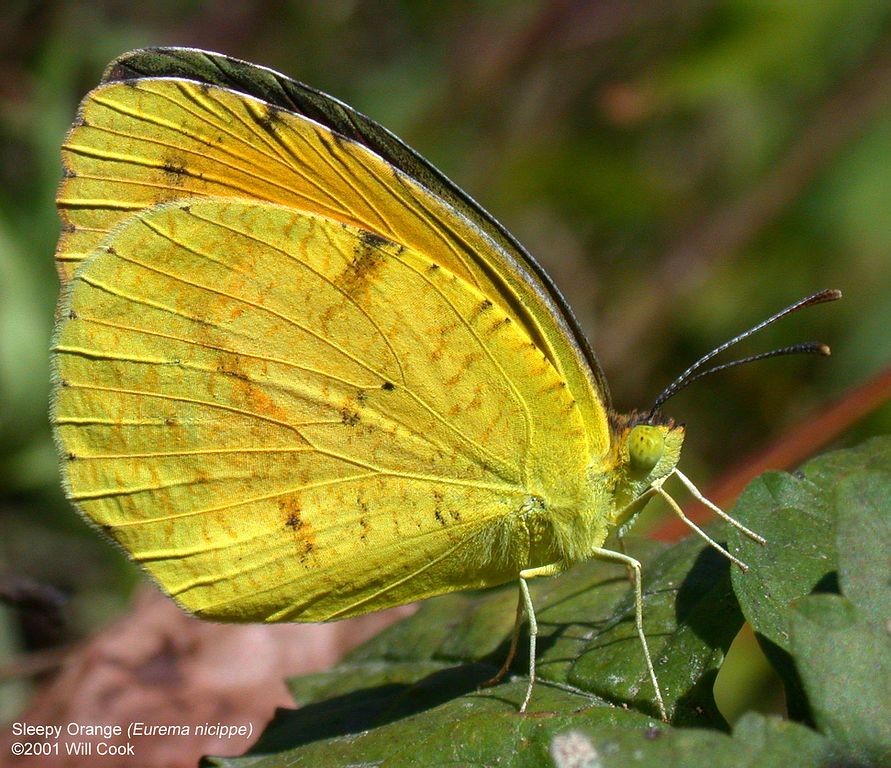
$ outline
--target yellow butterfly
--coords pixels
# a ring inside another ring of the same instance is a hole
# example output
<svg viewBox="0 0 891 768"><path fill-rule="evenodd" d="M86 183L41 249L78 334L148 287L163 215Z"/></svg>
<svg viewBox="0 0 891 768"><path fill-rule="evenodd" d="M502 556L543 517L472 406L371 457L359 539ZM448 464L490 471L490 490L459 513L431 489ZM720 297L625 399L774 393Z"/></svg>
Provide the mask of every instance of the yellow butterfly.
<svg viewBox="0 0 891 768"><path fill-rule="evenodd" d="M186 49L147 49L127 53L109 66L100 85L86 96L63 147L64 179L57 197L63 228L56 255L63 288L53 349L54 389L52 416L68 496L81 513L119 543L183 608L199 616L224 621L329 621L453 591L519 581L520 592L512 655L524 610L530 621L530 677L522 711L529 703L534 680L536 621L526 582L594 556L627 566L636 589L636 623L659 712L668 717L643 632L640 564L627 554L602 547L611 527L626 527L648 499L660 494L684 517L662 486L673 475L702 497L676 467L685 431L657 411L672 392L703 373L704 357L665 391L651 411L625 416L612 412L604 375L565 301L540 267L500 224L398 138L341 102L264 68L215 54ZM827 291L790 308L836 297Z"/></svg>

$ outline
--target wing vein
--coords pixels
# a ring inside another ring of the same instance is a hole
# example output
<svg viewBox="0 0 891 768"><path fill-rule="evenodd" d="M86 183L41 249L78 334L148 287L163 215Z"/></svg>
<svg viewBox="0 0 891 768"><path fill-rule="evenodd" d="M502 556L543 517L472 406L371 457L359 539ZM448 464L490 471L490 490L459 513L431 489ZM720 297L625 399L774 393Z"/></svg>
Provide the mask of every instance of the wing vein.
<svg viewBox="0 0 891 768"><path fill-rule="evenodd" d="M118 257L127 262L151 272L192 287L198 290L213 294L240 303L271 315L296 328L342 354L370 373L379 377L382 382L388 380L386 376L336 343L290 317L249 299L222 291L142 262L137 259L118 253ZM189 251L206 258L206 256L170 238L171 242L176 243L185 250ZM143 218L138 220L149 229L155 231Z"/></svg>
<svg viewBox="0 0 891 768"><path fill-rule="evenodd" d="M299 264L323 281L337 292L362 314L375 330L390 352L399 370L400 380L404 385L405 377L401 361L388 337L368 312L349 294L328 277L303 260L286 250L252 234L223 223L203 217L190 210L190 215L206 223L218 225L230 231L269 248ZM195 254L206 258L203 254Z"/></svg>
<svg viewBox="0 0 891 768"><path fill-rule="evenodd" d="M299 434L299 430L295 425L265 415L231 406L204 400L141 390L137 390L80 383L66 380L62 385L70 388L146 397L186 403L222 410L275 424L290 429ZM301 433L301 438L306 439Z"/></svg>
<svg viewBox="0 0 891 768"><path fill-rule="evenodd" d="M424 271L418 269L396 254L392 254L392 257L398 260L407 268L413 271L419 276L435 291L440 295L443 301L451 310L458 320L474 338L498 372L505 383L515 402L520 408L522 414L525 437L525 447L523 451L525 472L525 459L528 452L528 448L533 439L532 429L533 421L529 406L518 390L515 384L495 358L487 345L467 319L437 285L432 281Z"/></svg>
<svg viewBox="0 0 891 768"><path fill-rule="evenodd" d="M358 389L368 389L367 386L358 384L325 371L307 366L288 360L235 349L172 334L107 321L87 315L78 315L78 321L92 323L116 330L142 334L197 347L213 352L220 352L244 358L248 358L262 362L273 363L323 377L341 384ZM52 351L67 352L75 354L81 351L58 344ZM210 370L202 368L194 366L200 370ZM128 359L123 357L114 359Z"/></svg>

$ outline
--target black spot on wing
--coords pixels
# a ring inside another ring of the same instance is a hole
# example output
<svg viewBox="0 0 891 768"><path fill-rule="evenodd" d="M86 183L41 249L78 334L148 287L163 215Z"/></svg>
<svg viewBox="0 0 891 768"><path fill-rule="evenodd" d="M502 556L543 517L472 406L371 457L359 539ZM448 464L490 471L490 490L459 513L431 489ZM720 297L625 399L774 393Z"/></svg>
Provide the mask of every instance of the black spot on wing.
<svg viewBox="0 0 891 768"><path fill-rule="evenodd" d="M187 167L181 162L173 160L166 160L162 166L162 170L169 183L178 186L182 184L184 177L188 175Z"/></svg>
<svg viewBox="0 0 891 768"><path fill-rule="evenodd" d="M341 419L342 423L348 426L356 426L360 421L360 417L358 413L347 408L343 408L341 412Z"/></svg>
<svg viewBox="0 0 891 768"><path fill-rule="evenodd" d="M363 229L358 229L359 237L363 244L369 247L378 248L386 247L397 248L397 244L385 237L384 237L377 233Z"/></svg>
<svg viewBox="0 0 891 768"><path fill-rule="evenodd" d="M299 516L296 512L291 512L288 516L285 523L287 527L293 530L299 530L303 526L303 522Z"/></svg>
<svg viewBox="0 0 891 768"><path fill-rule="evenodd" d="M446 521L443 515L442 509L443 495L437 491L433 491L434 507L434 514L435 518L442 526L446 526Z"/></svg>

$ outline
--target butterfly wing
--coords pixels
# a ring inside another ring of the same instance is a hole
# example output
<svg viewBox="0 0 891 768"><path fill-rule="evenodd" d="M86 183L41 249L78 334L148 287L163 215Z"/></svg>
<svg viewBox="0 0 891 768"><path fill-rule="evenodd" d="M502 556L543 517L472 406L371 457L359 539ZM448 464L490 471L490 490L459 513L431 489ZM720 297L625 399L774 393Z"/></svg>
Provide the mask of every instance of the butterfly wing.
<svg viewBox="0 0 891 768"><path fill-rule="evenodd" d="M211 197L155 206L127 217L83 263L65 290L53 353L55 388L53 417L68 493L80 510L121 544L184 607L205 617L229 620L323 620L343 617L453 590L504 582L530 561L556 557L553 538L523 530L523 513L546 500L553 514L574 512L583 494L588 426L564 380L517 322L468 280L453 273L433 256L332 217L269 203Z"/></svg>
<svg viewBox="0 0 891 768"><path fill-rule="evenodd" d="M57 197L64 228L56 254L63 281L118 222L138 211L161 202L195 196L231 196L272 202L317 213L364 229L423 253L436 254L437 261L499 304L510 318L521 326L566 381L589 425L589 456L605 454L608 440L606 387L595 361L579 344L555 296L505 238L480 209L449 192L451 188L411 151L399 153L400 142L383 129L330 98L312 91L316 116L339 114L336 129L359 125L348 135L270 102L205 82L168 78L142 78L104 84L85 97L77 120L62 149L66 174ZM355 138L378 136L375 146L384 146L390 136L389 154L415 173L419 173L447 197L440 197L398 165L389 162ZM242 67L240 82L248 77Z"/></svg>
<svg viewBox="0 0 891 768"><path fill-rule="evenodd" d="M110 64L103 76L103 83L151 77L179 78L222 87L251 96L290 112L302 115L337 134L364 146L451 206L513 258L553 303L594 375L601 396L609 408L609 394L606 379L594 354L569 305L548 275L508 230L463 190L393 133L341 101L270 69L228 56L196 49L172 47L156 47L129 51Z"/></svg>

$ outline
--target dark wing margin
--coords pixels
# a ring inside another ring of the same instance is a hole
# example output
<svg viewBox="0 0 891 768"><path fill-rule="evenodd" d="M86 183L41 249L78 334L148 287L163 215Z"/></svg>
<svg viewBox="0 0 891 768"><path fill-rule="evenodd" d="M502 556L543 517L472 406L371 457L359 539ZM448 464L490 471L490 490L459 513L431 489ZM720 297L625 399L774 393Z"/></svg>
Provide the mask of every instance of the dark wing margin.
<svg viewBox="0 0 891 768"><path fill-rule="evenodd" d="M560 311L592 373L607 410L610 410L610 395L606 379L599 362L568 303L546 272L504 226L457 185L389 130L337 99L272 70L236 58L197 49L174 47L153 47L131 51L114 60L107 68L102 79L104 83L151 77L183 78L231 89L260 99L276 107L302 115L370 149L452 206L527 268L540 287L553 301Z"/></svg>

